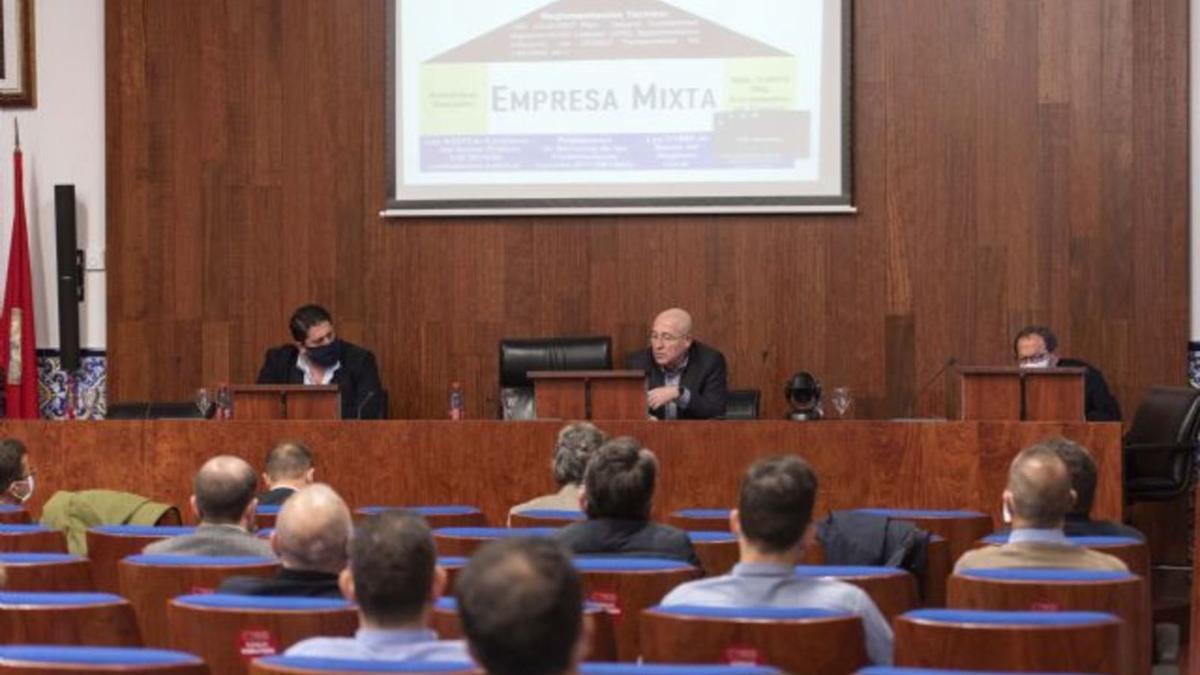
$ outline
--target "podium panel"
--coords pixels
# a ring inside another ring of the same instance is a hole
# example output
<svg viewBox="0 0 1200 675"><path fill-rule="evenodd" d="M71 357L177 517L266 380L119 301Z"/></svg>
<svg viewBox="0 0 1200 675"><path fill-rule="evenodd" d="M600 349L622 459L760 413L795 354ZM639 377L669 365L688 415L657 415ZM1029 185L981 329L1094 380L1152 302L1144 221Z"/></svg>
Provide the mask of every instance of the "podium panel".
<svg viewBox="0 0 1200 675"><path fill-rule="evenodd" d="M1056 368L1043 370L1029 370L1024 373L1025 421L1081 421L1085 420L1083 369L1062 369Z"/></svg>
<svg viewBox="0 0 1200 675"><path fill-rule="evenodd" d="M638 370L585 370L581 371L530 371L527 376L534 383L536 416L540 419L637 420L646 418L645 372Z"/></svg>
<svg viewBox="0 0 1200 675"><path fill-rule="evenodd" d="M965 421L1045 421L1056 422L1084 420L1084 368L1058 368L1026 369L1010 367L969 366L958 368L960 378L958 418Z"/></svg>
<svg viewBox="0 0 1200 675"><path fill-rule="evenodd" d="M230 385L229 390L233 406L233 418L239 420L271 420L278 419L301 420L326 420L341 419L340 393L336 385Z"/></svg>

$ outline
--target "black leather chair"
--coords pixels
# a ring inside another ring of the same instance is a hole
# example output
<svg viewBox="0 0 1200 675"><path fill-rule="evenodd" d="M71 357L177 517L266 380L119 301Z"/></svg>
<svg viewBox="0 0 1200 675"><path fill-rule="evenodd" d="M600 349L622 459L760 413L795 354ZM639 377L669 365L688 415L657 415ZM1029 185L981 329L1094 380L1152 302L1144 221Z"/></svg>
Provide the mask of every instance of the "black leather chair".
<svg viewBox="0 0 1200 675"><path fill-rule="evenodd" d="M500 419L535 419L533 384L526 375L529 371L550 370L607 370L612 368L612 342L610 336L562 337L554 338L502 339L499 346L500 396Z"/></svg>
<svg viewBox="0 0 1200 675"><path fill-rule="evenodd" d="M1123 441L1125 495L1128 502L1168 500L1191 490L1194 475L1195 453L1200 432L1200 390L1183 387L1153 387L1139 405L1131 426Z"/></svg>
<svg viewBox="0 0 1200 675"><path fill-rule="evenodd" d="M757 420L759 416L761 393L756 389L745 389L743 390L732 390L728 391L725 419L730 420Z"/></svg>

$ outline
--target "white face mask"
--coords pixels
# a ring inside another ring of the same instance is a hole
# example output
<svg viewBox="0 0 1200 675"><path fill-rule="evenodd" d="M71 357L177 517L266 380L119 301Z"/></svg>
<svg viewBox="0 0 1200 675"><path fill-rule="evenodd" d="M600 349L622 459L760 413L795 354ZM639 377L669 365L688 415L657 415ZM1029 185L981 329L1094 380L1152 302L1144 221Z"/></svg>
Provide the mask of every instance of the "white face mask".
<svg viewBox="0 0 1200 675"><path fill-rule="evenodd" d="M33 495L35 486L34 480L34 476L30 475L25 479L13 482L10 486L10 493L12 497L22 503L24 503Z"/></svg>
<svg viewBox="0 0 1200 675"><path fill-rule="evenodd" d="M1020 363L1020 367L1028 369L1045 368L1050 367L1051 363L1048 354L1047 356L1035 361Z"/></svg>

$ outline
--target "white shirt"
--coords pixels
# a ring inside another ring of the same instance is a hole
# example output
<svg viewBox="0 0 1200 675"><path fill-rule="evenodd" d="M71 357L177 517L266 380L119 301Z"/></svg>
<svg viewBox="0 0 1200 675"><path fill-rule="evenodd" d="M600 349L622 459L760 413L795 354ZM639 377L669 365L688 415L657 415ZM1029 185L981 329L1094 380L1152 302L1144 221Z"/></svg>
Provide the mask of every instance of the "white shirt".
<svg viewBox="0 0 1200 675"><path fill-rule="evenodd" d="M324 371L321 381L317 381L313 376L310 364L303 354L297 356L296 366L303 374L303 384L308 385L326 385L331 384L334 374L341 366L340 361Z"/></svg>
<svg viewBox="0 0 1200 675"><path fill-rule="evenodd" d="M298 642L286 650L285 656L295 656L387 661L396 662L412 661L472 663L464 642L460 640L439 640L436 633L429 629L375 629L359 628L354 637L314 637Z"/></svg>

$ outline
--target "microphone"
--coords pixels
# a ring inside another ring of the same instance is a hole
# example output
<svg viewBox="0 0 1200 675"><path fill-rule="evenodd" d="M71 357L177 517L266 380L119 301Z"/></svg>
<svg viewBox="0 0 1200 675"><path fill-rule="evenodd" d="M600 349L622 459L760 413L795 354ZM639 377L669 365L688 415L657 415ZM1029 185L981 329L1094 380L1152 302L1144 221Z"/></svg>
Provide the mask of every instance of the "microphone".
<svg viewBox="0 0 1200 675"><path fill-rule="evenodd" d="M916 408L919 402L937 380L941 376L945 373L947 369L954 365L958 362L956 356L952 356L947 359L935 373L918 389L916 394L910 403L908 417L913 417L916 413Z"/></svg>
<svg viewBox="0 0 1200 675"><path fill-rule="evenodd" d="M366 405L374 396L377 393L376 390L372 390L366 395L357 407L356 417L355 419L361 420Z"/></svg>

